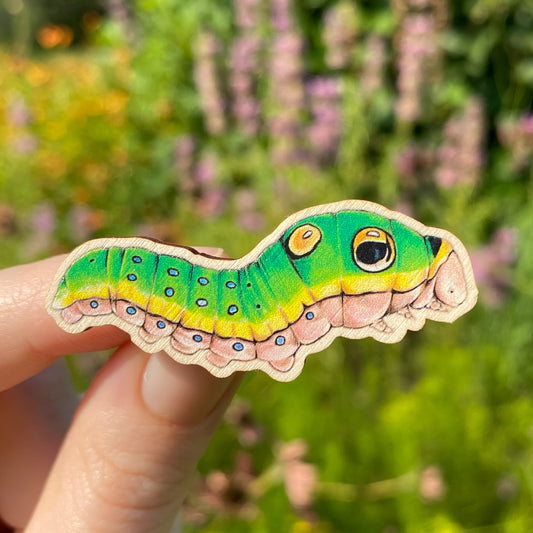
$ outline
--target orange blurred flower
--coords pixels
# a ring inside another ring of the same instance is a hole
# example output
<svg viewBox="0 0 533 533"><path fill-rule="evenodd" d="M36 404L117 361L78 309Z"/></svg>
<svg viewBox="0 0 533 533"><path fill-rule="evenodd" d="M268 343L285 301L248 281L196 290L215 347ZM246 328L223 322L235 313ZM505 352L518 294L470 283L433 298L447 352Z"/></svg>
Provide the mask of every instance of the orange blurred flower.
<svg viewBox="0 0 533 533"><path fill-rule="evenodd" d="M26 80L34 87L43 85L48 82L51 77L51 72L42 66L35 64L30 64L26 70L25 75Z"/></svg>
<svg viewBox="0 0 533 533"><path fill-rule="evenodd" d="M37 35L37 40L43 48L53 48L57 47L62 48L68 47L72 43L74 36L72 29L67 26L61 25L48 24L39 29Z"/></svg>
<svg viewBox="0 0 533 533"><path fill-rule="evenodd" d="M112 113L117 113L121 112L124 108L128 101L128 95L126 92L118 90L113 90L108 92L104 95L102 104L105 111Z"/></svg>
<svg viewBox="0 0 533 533"><path fill-rule="evenodd" d="M101 182L107 178L108 172L106 168L101 164L97 162L93 161L89 161L82 167L82 173L85 178L90 182L95 183Z"/></svg>
<svg viewBox="0 0 533 533"><path fill-rule="evenodd" d="M61 176L65 174L67 167L66 163L64 159L58 155L51 153L45 153L37 162L40 169L46 173L50 178L57 179Z"/></svg>

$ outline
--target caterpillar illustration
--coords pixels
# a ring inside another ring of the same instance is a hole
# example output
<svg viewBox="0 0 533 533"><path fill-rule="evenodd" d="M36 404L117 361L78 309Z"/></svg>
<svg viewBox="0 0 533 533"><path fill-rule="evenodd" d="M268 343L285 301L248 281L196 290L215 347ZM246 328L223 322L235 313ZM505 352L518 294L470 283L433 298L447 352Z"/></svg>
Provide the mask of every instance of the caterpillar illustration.
<svg viewBox="0 0 533 533"><path fill-rule="evenodd" d="M429 228L406 216L369 202L350 200L307 209L291 216L248 254L238 260L213 258L182 246L164 244L141 238L99 239L85 243L71 253L59 270L47 299L47 309L63 329L76 334L94 325L113 324L129 333L134 343L151 353L163 350L179 362L202 365L216 376L227 376L238 370L261 369L277 380L290 381L300 373L308 354L322 350L338 336L353 338L373 337L382 342L397 342L410 330L420 330L427 318L449 323L475 306L477 292L467 252L459 240L444 230Z"/></svg>

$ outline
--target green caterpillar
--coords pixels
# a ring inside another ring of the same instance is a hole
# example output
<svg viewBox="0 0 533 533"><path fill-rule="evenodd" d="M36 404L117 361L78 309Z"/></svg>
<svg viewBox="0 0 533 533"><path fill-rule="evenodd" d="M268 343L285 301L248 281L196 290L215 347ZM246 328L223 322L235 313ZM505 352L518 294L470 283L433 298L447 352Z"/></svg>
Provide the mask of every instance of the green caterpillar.
<svg viewBox="0 0 533 533"><path fill-rule="evenodd" d="M164 350L179 362L200 364L218 376L226 376L237 370L260 368L278 380L287 381L299 374L308 354L325 348L337 335L354 338L370 336L385 342L397 342L410 330L420 329L427 318L450 322L467 311L475 304L477 293L468 256L459 240L448 232L426 227L410 218L369 202L347 201L308 209L291 216L253 250L239 260L213 258L184 247L164 244L141 238L103 239L91 241L77 248L63 264L50 291L47 307L60 326L71 332L79 332L92 325L113 324L130 333L133 341L149 353Z"/></svg>

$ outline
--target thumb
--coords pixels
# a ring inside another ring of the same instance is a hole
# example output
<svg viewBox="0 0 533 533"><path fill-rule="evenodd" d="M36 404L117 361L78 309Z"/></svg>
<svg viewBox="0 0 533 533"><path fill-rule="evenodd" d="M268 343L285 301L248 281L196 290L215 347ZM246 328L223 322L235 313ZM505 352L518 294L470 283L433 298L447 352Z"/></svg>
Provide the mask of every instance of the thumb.
<svg viewBox="0 0 533 533"><path fill-rule="evenodd" d="M168 531L186 494L189 480L194 472L196 465L232 396L240 380L238 375L219 380L200 367L178 364L163 353L153 355L149 358L138 348L129 343L117 351L97 376L78 411L53 467L40 500L27 528L27 532L68 531L161 532Z"/></svg>
<svg viewBox="0 0 533 533"><path fill-rule="evenodd" d="M218 379L199 366L178 364L164 353L148 356L133 344L127 343L116 351L94 380L75 416L73 423L64 441L28 526L26 532L54 531L71 533L102 530L117 532L166 532L170 530L188 489L188 483L200 458L240 382L240 375ZM226 256L221 249L197 248L201 253L222 257Z"/></svg>

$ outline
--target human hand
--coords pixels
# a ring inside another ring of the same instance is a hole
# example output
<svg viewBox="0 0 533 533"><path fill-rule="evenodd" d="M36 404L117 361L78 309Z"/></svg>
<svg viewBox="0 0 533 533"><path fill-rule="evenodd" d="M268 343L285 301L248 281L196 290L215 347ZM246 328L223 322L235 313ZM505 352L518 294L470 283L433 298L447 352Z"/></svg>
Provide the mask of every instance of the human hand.
<svg viewBox="0 0 533 533"><path fill-rule="evenodd" d="M130 342L127 334L111 326L97 327L75 335L62 331L44 309L47 290L64 257L54 257L43 261L0 271L0 462L0 518L16 530L24 528L27 533L99 531L126 532L165 532L171 529L198 461L241 380L239 374L223 379L216 378L199 366L178 364L163 353L147 355ZM71 421L71 401L76 398L65 379L59 384L43 383L43 374L30 379L65 354L105 349L120 346L97 374ZM203 248L201 252L222 256L222 251Z"/></svg>

